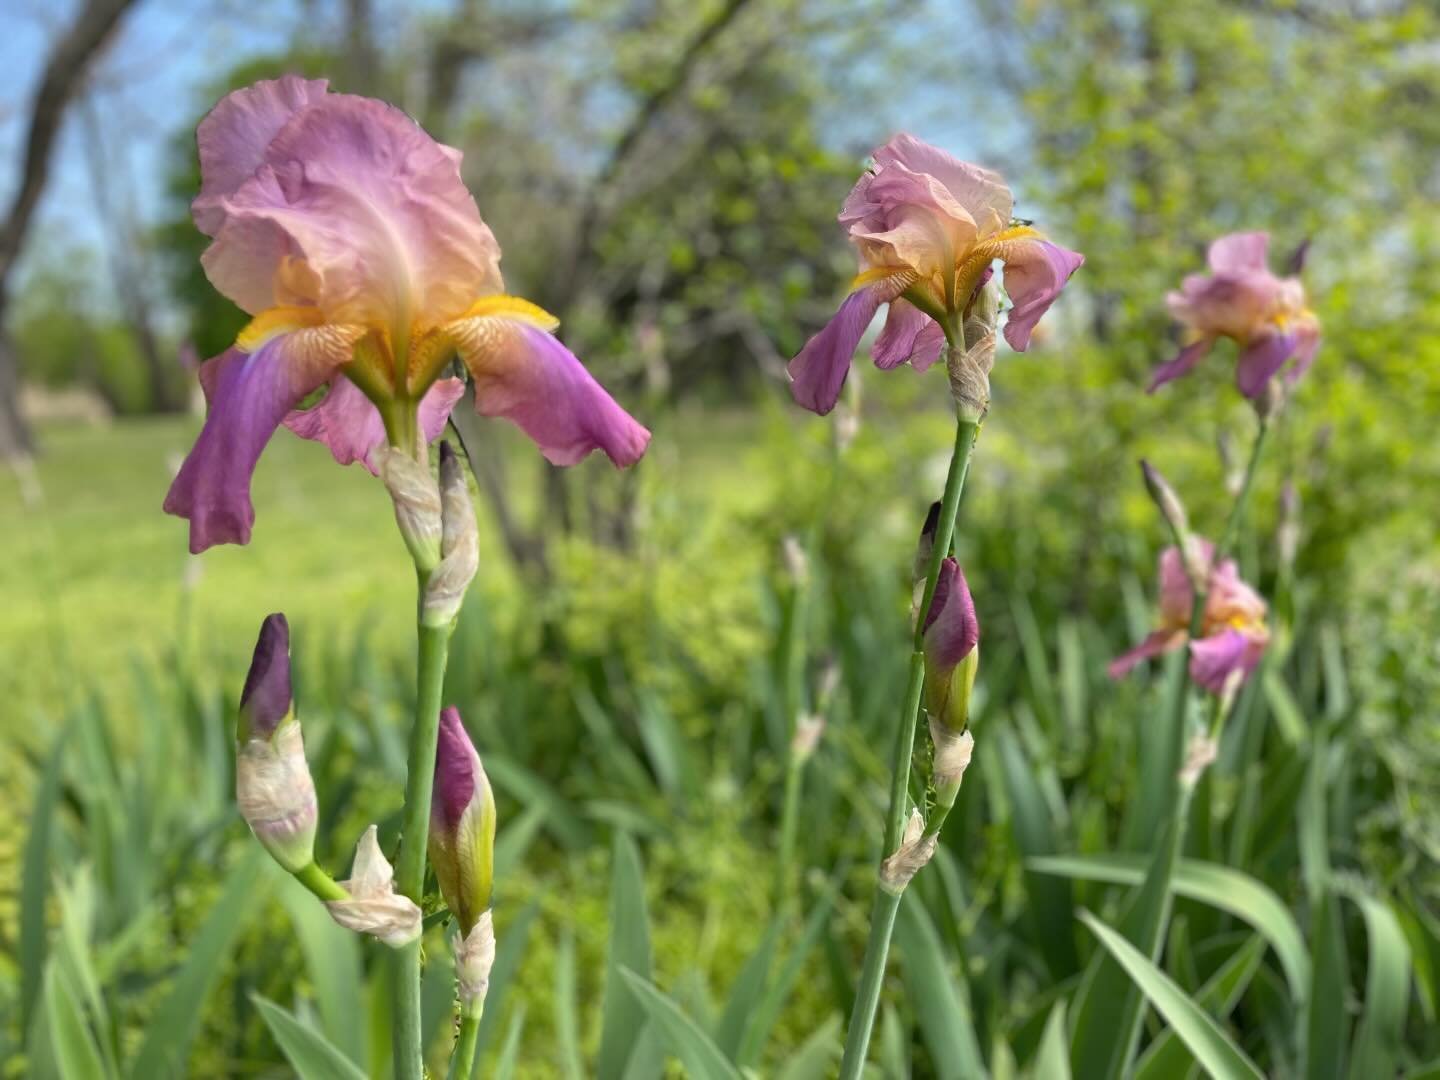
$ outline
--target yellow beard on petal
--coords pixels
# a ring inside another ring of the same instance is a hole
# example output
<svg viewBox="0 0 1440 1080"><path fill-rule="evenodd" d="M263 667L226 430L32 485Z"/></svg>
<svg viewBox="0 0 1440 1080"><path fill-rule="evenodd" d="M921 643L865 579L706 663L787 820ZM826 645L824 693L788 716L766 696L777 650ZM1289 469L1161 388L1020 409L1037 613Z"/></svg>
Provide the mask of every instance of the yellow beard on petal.
<svg viewBox="0 0 1440 1080"><path fill-rule="evenodd" d="M270 308L257 314L237 335L235 345L242 352L253 353L276 337L301 329L319 326L325 322L324 317L318 308L306 307L278 306Z"/></svg>
<svg viewBox="0 0 1440 1080"><path fill-rule="evenodd" d="M538 306L522 298L501 294L480 298L459 318L464 319L492 316L500 316L525 322L550 333L559 327L559 319Z"/></svg>

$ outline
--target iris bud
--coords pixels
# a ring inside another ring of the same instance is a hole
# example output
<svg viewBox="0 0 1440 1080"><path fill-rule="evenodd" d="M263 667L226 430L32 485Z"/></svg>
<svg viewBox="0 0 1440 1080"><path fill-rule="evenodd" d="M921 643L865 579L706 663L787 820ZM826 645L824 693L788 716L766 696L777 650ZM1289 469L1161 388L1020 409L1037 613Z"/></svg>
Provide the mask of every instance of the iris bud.
<svg viewBox="0 0 1440 1080"><path fill-rule="evenodd" d="M494 796L478 755L465 730L459 712L451 706L441 713L432 799L428 851L442 895L459 926L462 937L466 939L490 907L496 815Z"/></svg>
<svg viewBox="0 0 1440 1080"><path fill-rule="evenodd" d="M263 622L240 703L237 727L236 792L239 809L257 839L284 868L294 874L312 864L318 800L306 760L300 724L293 714L288 624L283 614L271 614Z"/></svg>

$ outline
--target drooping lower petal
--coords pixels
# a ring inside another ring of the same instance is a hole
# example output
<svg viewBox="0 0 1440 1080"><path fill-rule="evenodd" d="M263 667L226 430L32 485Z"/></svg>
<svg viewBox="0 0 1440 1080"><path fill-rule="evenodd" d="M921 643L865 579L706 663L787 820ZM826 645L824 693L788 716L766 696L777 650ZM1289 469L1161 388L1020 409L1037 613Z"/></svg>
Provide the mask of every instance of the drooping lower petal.
<svg viewBox="0 0 1440 1080"><path fill-rule="evenodd" d="M446 328L474 379L476 411L483 415L505 417L524 430L553 465L573 465L595 450L603 450L619 468L634 464L645 452L651 433L631 417L587 371L576 356L546 330L521 319L496 315L460 319Z"/></svg>
<svg viewBox="0 0 1440 1080"><path fill-rule="evenodd" d="M324 398L310 409L291 411L284 419L285 426L303 438L321 442L328 447L338 464L347 465L358 461L373 474L379 475L379 466L373 451L387 440L383 422L375 406L354 383L338 374L331 382ZM464 382L456 377L436 381L418 407L420 426L426 443L433 441L443 431L451 410L464 392Z"/></svg>
<svg viewBox="0 0 1440 1080"><path fill-rule="evenodd" d="M307 395L326 382L347 358L358 330L341 327L320 327L287 334L269 341L251 355L234 348L204 364L200 377L211 407L202 431L175 479L164 502L164 511L190 520L190 551L197 554L218 543L248 543L254 518L249 482L262 451L287 414Z"/></svg>
<svg viewBox="0 0 1440 1080"><path fill-rule="evenodd" d="M792 395L798 404L820 415L828 414L835 406L846 379L855 351L881 303L881 293L871 284L851 293L828 323L812 337L788 365Z"/></svg>
<svg viewBox="0 0 1440 1080"><path fill-rule="evenodd" d="M1147 389L1147 393L1153 393L1167 383L1188 374L1210 351L1214 344L1214 338L1206 336L1184 347L1175 358L1161 365L1153 372Z"/></svg>
<svg viewBox="0 0 1440 1080"><path fill-rule="evenodd" d="M1138 645L1117 657L1106 669L1110 678L1118 679L1123 677L1142 661L1170 652L1182 645L1188 635L1182 630L1163 629L1152 632Z"/></svg>
<svg viewBox="0 0 1440 1080"><path fill-rule="evenodd" d="M886 321L871 350L872 357L877 368L887 371L914 359L922 335L928 326L935 325L934 320L912 304L902 299L897 299L889 305ZM935 357L931 357L925 367L934 362Z"/></svg>
<svg viewBox="0 0 1440 1080"><path fill-rule="evenodd" d="M1243 347L1240 352L1236 372L1236 383L1242 394L1253 399L1261 396L1269 382L1284 366L1296 350L1296 336L1290 331L1275 331L1262 334Z"/></svg>
<svg viewBox="0 0 1440 1080"><path fill-rule="evenodd" d="M1293 385L1307 372L1314 360L1319 348L1321 336L1318 321L1311 318L1298 325L1295 330L1296 342L1291 361L1282 371L1287 384Z"/></svg>
<svg viewBox="0 0 1440 1080"><path fill-rule="evenodd" d="M1258 662L1264 648L1264 642L1255 640L1235 628L1190 643L1190 676L1196 684L1214 693L1220 693L1232 672L1239 671L1247 677Z"/></svg>
<svg viewBox="0 0 1440 1080"><path fill-rule="evenodd" d="M1084 256L1047 241L1026 241L1013 244L1004 253L1004 288L1013 305L1004 330L1005 339L1015 351L1025 351L1035 326L1056 299L1068 280L1084 264Z"/></svg>

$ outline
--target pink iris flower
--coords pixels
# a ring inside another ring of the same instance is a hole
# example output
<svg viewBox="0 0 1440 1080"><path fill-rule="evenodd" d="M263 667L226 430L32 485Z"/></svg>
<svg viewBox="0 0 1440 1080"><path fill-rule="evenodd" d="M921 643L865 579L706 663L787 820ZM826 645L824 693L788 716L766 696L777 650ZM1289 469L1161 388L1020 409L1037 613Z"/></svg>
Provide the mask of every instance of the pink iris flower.
<svg viewBox="0 0 1440 1080"><path fill-rule="evenodd" d="M829 322L789 364L793 396L800 405L822 415L833 409L844 383L856 348L880 305L889 304L887 320L871 351L876 367L889 369L908 363L921 372L938 360L943 346L958 334L960 321L997 259L1004 265L1004 285L1013 306L1003 334L1016 351L1026 350L1034 327L1084 260L1081 255L1050 243L1031 227L1012 220L1013 198L998 174L960 160L908 134L900 134L874 152L874 167L855 184L838 217L860 255L860 271L849 295Z"/></svg>
<svg viewBox="0 0 1440 1080"><path fill-rule="evenodd" d="M204 118L197 132L203 184L191 208L197 227L213 240L201 260L215 287L254 317L231 349L203 364L199 377L210 407L206 423L164 502L165 511L189 519L192 553L219 543L248 543L254 518L249 489L253 470L266 443L282 423L304 437L324 442L341 464L360 461L374 472L373 451L387 440L411 453L439 434L464 387L460 379L440 377L457 355L474 378L476 411L516 422L554 464L569 465L600 448L620 467L636 462L646 449L650 433L626 413L553 335L558 320L535 305L504 293L499 247L461 179L459 151L437 143L400 110L377 100L327 92L327 82L288 76L230 93ZM319 403L302 410L299 404L324 386Z"/></svg>
<svg viewBox="0 0 1440 1080"><path fill-rule="evenodd" d="M1306 293L1298 277L1278 277L1267 268L1268 236L1264 231L1226 235L1213 242L1208 250L1209 275L1196 274L1185 277L1180 290L1167 295L1167 304L1173 316L1186 327L1187 341L1177 356L1154 371L1149 392L1191 371L1209 352L1219 337L1232 338L1240 348L1235 381L1246 398L1259 398L1273 376L1283 371L1286 382L1298 381L1314 360L1320 341L1319 321L1306 305Z"/></svg>
<svg viewBox="0 0 1440 1080"><path fill-rule="evenodd" d="M1263 599L1239 577L1235 561L1227 559L1213 566L1214 547L1209 541L1196 539L1197 553L1206 569L1208 590L1199 639L1189 643L1191 677L1199 686L1220 694L1230 673L1239 670L1246 679L1259 662L1270 639L1265 620L1268 609ZM1112 678L1121 678L1143 660L1173 651L1187 644L1194 596L1179 548L1171 545L1162 552L1159 562L1160 604L1160 627L1148 635L1141 643L1112 662L1107 670Z"/></svg>

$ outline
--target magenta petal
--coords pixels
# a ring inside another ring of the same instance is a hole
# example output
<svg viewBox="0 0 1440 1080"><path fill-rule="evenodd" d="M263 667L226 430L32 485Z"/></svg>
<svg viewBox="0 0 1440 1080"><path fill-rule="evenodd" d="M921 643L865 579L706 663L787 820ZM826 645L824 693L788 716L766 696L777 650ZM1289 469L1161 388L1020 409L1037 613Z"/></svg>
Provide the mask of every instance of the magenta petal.
<svg viewBox="0 0 1440 1080"><path fill-rule="evenodd" d="M1107 667L1109 678L1116 679L1122 678L1141 662L1174 650L1183 642L1185 635L1183 631L1165 630L1158 630L1151 633L1138 645L1119 656Z"/></svg>
<svg viewBox="0 0 1440 1080"><path fill-rule="evenodd" d="M479 757L465 729L459 711L453 707L447 707L441 712L436 755L432 804L432 827L452 840L466 809L475 795L482 772Z"/></svg>
<svg viewBox="0 0 1440 1080"><path fill-rule="evenodd" d="M324 358L293 347L292 334L272 340L252 355L232 349L204 364L200 375L211 406L202 431L171 486L164 503L164 511L190 520L190 551L197 554L218 543L248 543L255 515L249 493L251 476L265 445L295 404L330 378L334 366L326 366Z"/></svg>
<svg viewBox="0 0 1440 1080"><path fill-rule="evenodd" d="M1294 353L1296 349L1296 336L1291 332L1275 331L1260 336L1242 349L1239 356L1236 373L1237 386L1246 397L1253 399L1262 395L1271 378L1277 374Z"/></svg>
<svg viewBox="0 0 1440 1080"><path fill-rule="evenodd" d="M1152 374L1147 393L1153 393L1168 382L1187 374L1207 355L1213 346L1214 338L1205 337L1183 348L1175 358L1159 366Z"/></svg>
<svg viewBox="0 0 1440 1080"><path fill-rule="evenodd" d="M1311 320L1296 328L1296 343L1291 363L1283 370L1287 384L1293 384L1305 374L1313 362L1320 344L1320 330L1318 322Z"/></svg>
<svg viewBox="0 0 1440 1080"><path fill-rule="evenodd" d="M1230 234L1217 239L1211 244L1207 254L1207 260L1211 270L1217 273L1248 271L1260 271L1268 273L1267 265L1269 233L1261 231L1251 232Z"/></svg>
<svg viewBox="0 0 1440 1080"><path fill-rule="evenodd" d="M1190 643L1190 676L1195 683L1214 693L1220 693L1232 672L1239 671L1246 677L1257 663L1264 647L1263 642L1255 642L1235 628Z"/></svg>
<svg viewBox="0 0 1440 1080"><path fill-rule="evenodd" d="M884 370L892 369L908 361L913 354L918 337L932 319L913 305L898 298L889 305L886 321L871 350L872 357L877 368Z"/></svg>
<svg viewBox="0 0 1440 1080"><path fill-rule="evenodd" d="M979 640L979 627L973 600L962 570L952 556L942 562L931 603L923 625L924 647L927 663L933 672L944 673L950 671L974 649Z"/></svg>
<svg viewBox="0 0 1440 1080"><path fill-rule="evenodd" d="M266 80L228 94L201 120L196 133L202 180L200 191L191 208L199 230L213 236L226 216L220 202L249 180L262 163L269 144L296 113L326 97L327 80L307 80L292 74L275 80Z"/></svg>
<svg viewBox="0 0 1440 1080"><path fill-rule="evenodd" d="M239 711L250 733L268 739L292 709L292 688L289 632L288 621L283 613L273 613L263 621L239 703Z"/></svg>
<svg viewBox="0 0 1440 1080"><path fill-rule="evenodd" d="M921 331L917 337L910 358L910 366L918 373L923 373L939 359L946 343L943 331L939 324L931 320Z"/></svg>
<svg viewBox="0 0 1440 1080"><path fill-rule="evenodd" d="M1023 352L1028 346L1033 328L1053 303L1070 277L1084 262L1084 256L1046 241L1016 243L1007 254L1004 263L1004 288L1013 305L1004 330L1005 339L1014 350Z"/></svg>
<svg viewBox="0 0 1440 1080"><path fill-rule="evenodd" d="M879 292L873 287L865 287L851 293L828 323L810 339L788 366L792 394L798 405L824 416L834 408L844 384L854 353L880 305Z"/></svg>
<svg viewBox="0 0 1440 1080"><path fill-rule="evenodd" d="M603 450L618 467L633 465L645 453L651 433L623 410L562 343L544 330L516 320L490 316L455 323L452 332L475 381L475 410L483 415L506 417L527 433L553 465L574 465L595 449Z"/></svg>
<svg viewBox="0 0 1440 1080"><path fill-rule="evenodd" d="M331 382L325 397L311 409L291 411L284 419L285 426L303 438L324 443L340 465L360 462L372 473L379 474L372 452L387 439L382 420L374 404L348 379L337 376ZM461 379L447 378L435 383L421 403L418 413L425 442L430 443L443 431L453 406L463 394L464 384Z"/></svg>

